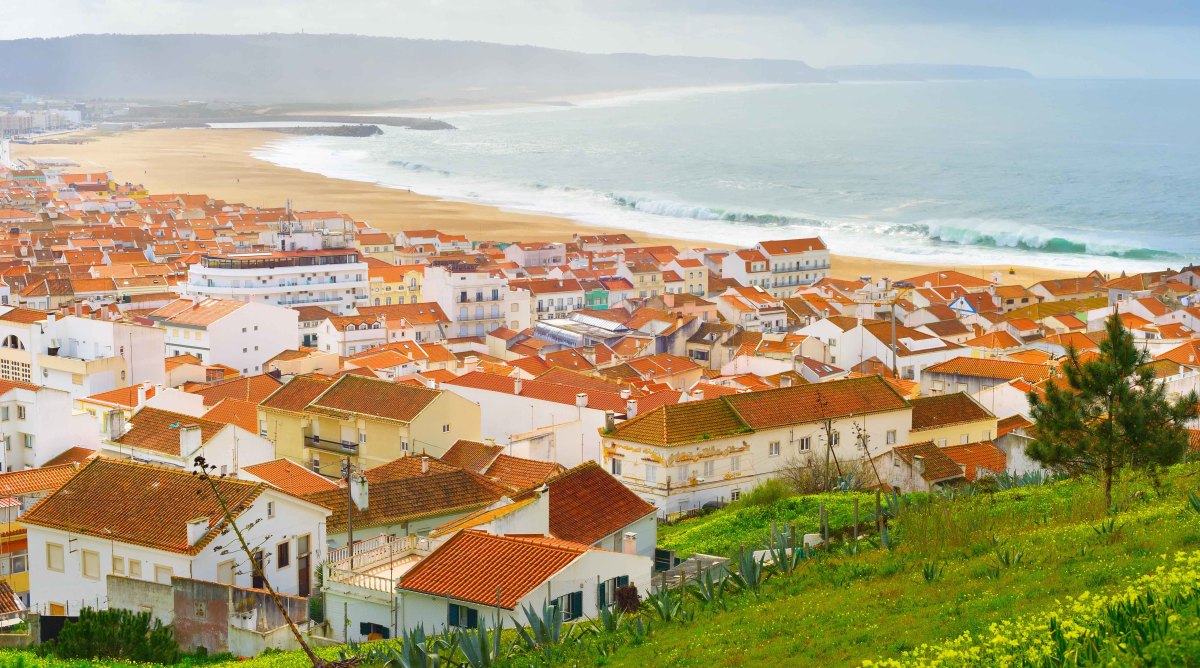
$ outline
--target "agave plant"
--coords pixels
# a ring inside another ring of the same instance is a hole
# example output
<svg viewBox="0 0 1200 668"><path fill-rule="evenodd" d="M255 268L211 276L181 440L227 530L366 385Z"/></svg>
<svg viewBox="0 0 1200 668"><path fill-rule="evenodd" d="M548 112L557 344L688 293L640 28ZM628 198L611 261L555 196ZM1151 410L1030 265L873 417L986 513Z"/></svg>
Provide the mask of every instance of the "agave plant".
<svg viewBox="0 0 1200 668"><path fill-rule="evenodd" d="M922 563L922 573L925 583L932 583L939 579L943 571L942 565L934 561Z"/></svg>
<svg viewBox="0 0 1200 668"><path fill-rule="evenodd" d="M1191 492L1188 496L1188 507L1194 512L1200 514L1200 496L1195 492Z"/></svg>
<svg viewBox="0 0 1200 668"><path fill-rule="evenodd" d="M714 569L710 569L697 578L686 585L686 591L690 594L705 607L712 605L724 606L724 595L726 588L727 578L720 573L714 574Z"/></svg>
<svg viewBox="0 0 1200 668"><path fill-rule="evenodd" d="M518 628L518 637L527 649L548 648L562 643L570 639L574 632L574 627L565 627L562 615L557 606L544 602L540 612L531 605L526 605L523 610L527 625Z"/></svg>
<svg viewBox="0 0 1200 668"><path fill-rule="evenodd" d="M352 647L351 652L356 655L360 663L383 668L439 668L442 664L440 649L446 641L437 637L427 637L423 628L419 626L403 633L399 647L390 644L373 646L364 650L359 647Z"/></svg>
<svg viewBox="0 0 1200 668"><path fill-rule="evenodd" d="M458 634L459 639L458 647L470 668L489 668L503 659L506 653L502 640L504 623L502 618L495 629L489 633L485 619L481 618L477 629L465 629Z"/></svg>
<svg viewBox="0 0 1200 668"><path fill-rule="evenodd" d="M737 559L738 569L729 576L733 582L737 584L740 589L747 591L757 596L763 584L770 575L769 569L765 565L765 557L755 558L753 552L748 552L743 547Z"/></svg>
<svg viewBox="0 0 1200 668"><path fill-rule="evenodd" d="M802 545L797 547L795 543L795 534L778 530L776 525L773 521L771 528L771 534L765 546L775 572L785 575L794 572L801 562L808 558L807 546Z"/></svg>
<svg viewBox="0 0 1200 668"><path fill-rule="evenodd" d="M678 596L673 595L671 589L664 587L655 591L646 598L647 602L662 622L669 623L675 621L688 621L692 618L690 612L685 608L682 593Z"/></svg>
<svg viewBox="0 0 1200 668"><path fill-rule="evenodd" d="M590 631L594 633L614 633L621 628L625 617L624 612L618 609L616 605L606 605L599 607L597 618L593 620Z"/></svg>

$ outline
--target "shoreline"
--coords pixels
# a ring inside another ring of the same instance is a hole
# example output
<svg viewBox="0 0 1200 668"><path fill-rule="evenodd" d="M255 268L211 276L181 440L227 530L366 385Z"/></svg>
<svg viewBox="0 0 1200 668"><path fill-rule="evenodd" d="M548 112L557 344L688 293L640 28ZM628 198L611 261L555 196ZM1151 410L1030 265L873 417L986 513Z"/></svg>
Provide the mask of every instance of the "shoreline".
<svg viewBox="0 0 1200 668"><path fill-rule="evenodd" d="M463 234L474 241L570 241L573 233L625 232L642 244L671 245L677 248L732 248L732 245L648 235L636 231L596 227L565 218L431 196L372 183L334 178L278 165L254 157L250 154L282 136L275 132L253 129L145 129L111 133L83 132L90 141L82 144L12 145L13 158L66 158L88 169L107 168L117 181L139 181L154 193L203 193L215 199L261 207L280 206L290 200L294 208L309 210L336 210L386 232L432 228L451 234ZM1004 284L1023 284L1080 274L1051 268L1013 265L944 265L888 261L833 254L831 276L847 279L884 276L896 280L936 270L954 270L988 279L998 271ZM748 239L745 247L758 240Z"/></svg>

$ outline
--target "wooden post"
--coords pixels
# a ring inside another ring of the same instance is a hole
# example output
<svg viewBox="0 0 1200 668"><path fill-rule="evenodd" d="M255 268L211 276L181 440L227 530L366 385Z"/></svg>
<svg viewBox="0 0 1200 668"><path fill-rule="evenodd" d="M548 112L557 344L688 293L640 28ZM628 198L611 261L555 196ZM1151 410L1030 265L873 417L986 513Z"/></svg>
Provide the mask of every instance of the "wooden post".
<svg viewBox="0 0 1200 668"><path fill-rule="evenodd" d="M819 514L821 531L823 536L823 543L828 550L829 535L828 537L828 524L825 506L824 502L822 501L819 508Z"/></svg>
<svg viewBox="0 0 1200 668"><path fill-rule="evenodd" d="M856 545L859 537L859 500L857 496L855 496L853 504L853 512L854 516L853 521L853 537Z"/></svg>
<svg viewBox="0 0 1200 668"><path fill-rule="evenodd" d="M877 533L882 533L882 524L881 501L881 492L876 489L875 506L875 516Z"/></svg>

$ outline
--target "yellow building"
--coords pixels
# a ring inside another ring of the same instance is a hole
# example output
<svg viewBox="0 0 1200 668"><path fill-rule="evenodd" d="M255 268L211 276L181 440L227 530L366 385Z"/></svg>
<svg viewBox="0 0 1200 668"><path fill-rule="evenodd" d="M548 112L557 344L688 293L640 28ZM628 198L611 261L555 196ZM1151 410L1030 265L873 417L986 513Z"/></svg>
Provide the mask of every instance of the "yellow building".
<svg viewBox="0 0 1200 668"><path fill-rule="evenodd" d="M315 376L298 376L263 401L258 410L260 432L276 445L276 454L327 475L340 476L343 461L348 457L357 469L364 470L410 455L440 456L458 439L478 440L480 436L480 410L478 405L453 393L357 375L346 375L336 380Z"/></svg>
<svg viewBox="0 0 1200 668"><path fill-rule="evenodd" d="M369 280L370 304L376 306L418 303L421 299L421 290L424 277L424 265L384 265L372 262L368 270Z"/></svg>
<svg viewBox="0 0 1200 668"><path fill-rule="evenodd" d="M394 261L395 255L395 241L389 233L373 231L358 233L355 238L355 247L363 256L378 259L390 263Z"/></svg>
<svg viewBox="0 0 1200 668"><path fill-rule="evenodd" d="M988 441L997 436L997 418L968 394L960 392L956 393L916 398L911 401L913 414L909 443L931 442L940 447Z"/></svg>

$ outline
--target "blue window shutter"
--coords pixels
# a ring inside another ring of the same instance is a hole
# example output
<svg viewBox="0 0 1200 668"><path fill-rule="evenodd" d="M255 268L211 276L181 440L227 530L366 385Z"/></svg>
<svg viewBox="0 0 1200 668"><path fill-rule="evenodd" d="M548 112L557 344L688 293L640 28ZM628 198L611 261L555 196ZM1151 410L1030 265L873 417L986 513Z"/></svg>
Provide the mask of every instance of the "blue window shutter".
<svg viewBox="0 0 1200 668"><path fill-rule="evenodd" d="M571 620L582 616L582 610L583 606L582 599L582 591L575 591L570 594L571 608Z"/></svg>
<svg viewBox="0 0 1200 668"><path fill-rule="evenodd" d="M616 577L616 585L618 588L628 586L629 582L629 577L626 575Z"/></svg>
<svg viewBox="0 0 1200 668"><path fill-rule="evenodd" d="M478 611L474 609L467 609L467 628L478 628Z"/></svg>
<svg viewBox="0 0 1200 668"><path fill-rule="evenodd" d="M370 624L366 622L360 622L360 635L366 636L370 634L371 630L370 628Z"/></svg>
<svg viewBox="0 0 1200 668"><path fill-rule="evenodd" d="M605 594L606 592L606 583L601 583L598 585L597 598L597 606L601 607L605 604L606 600Z"/></svg>
<svg viewBox="0 0 1200 668"><path fill-rule="evenodd" d="M455 627L459 626L459 606L452 604L448 604L448 625Z"/></svg>

